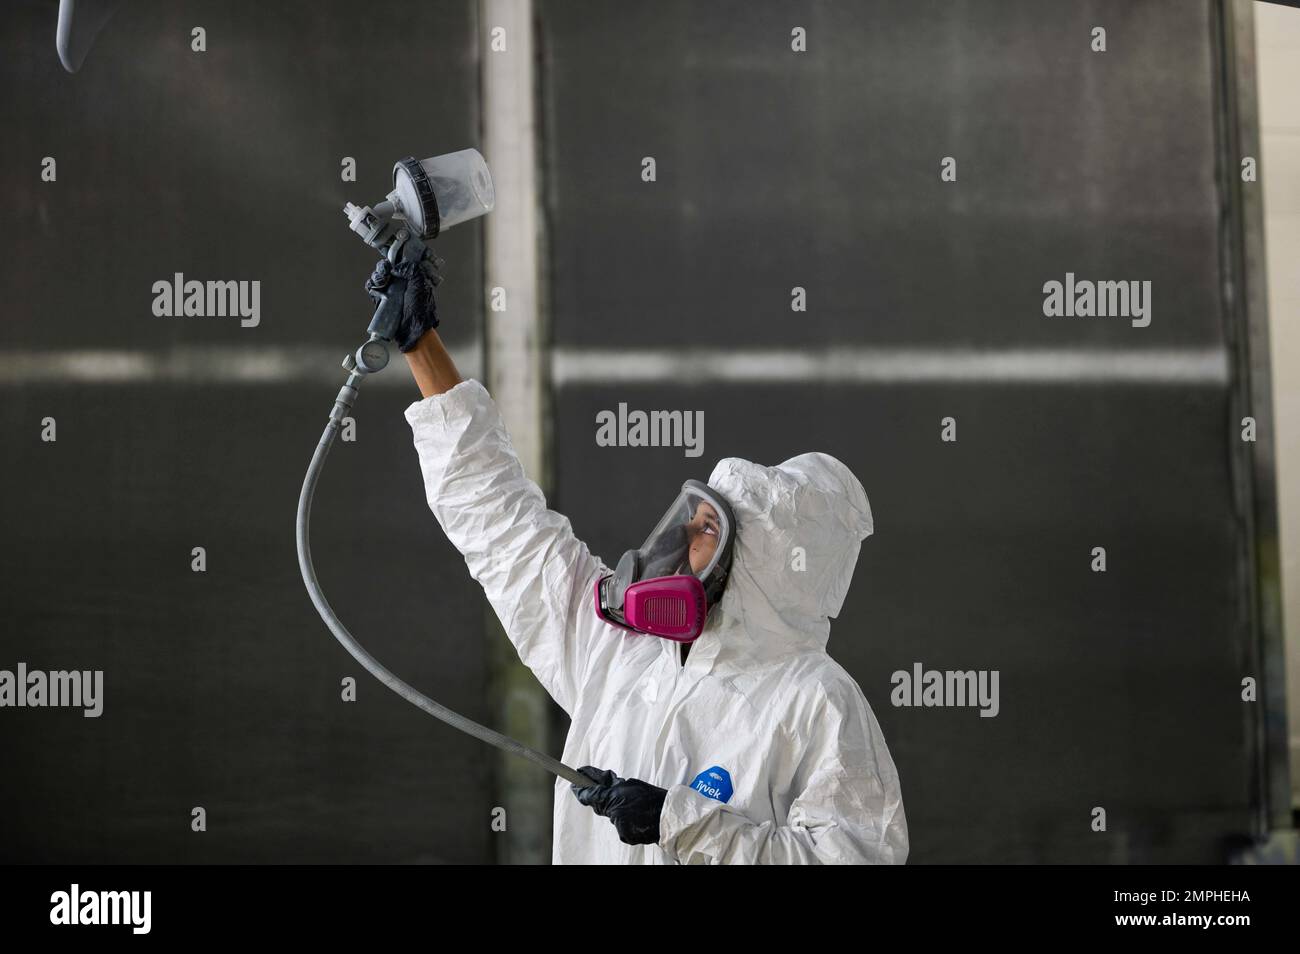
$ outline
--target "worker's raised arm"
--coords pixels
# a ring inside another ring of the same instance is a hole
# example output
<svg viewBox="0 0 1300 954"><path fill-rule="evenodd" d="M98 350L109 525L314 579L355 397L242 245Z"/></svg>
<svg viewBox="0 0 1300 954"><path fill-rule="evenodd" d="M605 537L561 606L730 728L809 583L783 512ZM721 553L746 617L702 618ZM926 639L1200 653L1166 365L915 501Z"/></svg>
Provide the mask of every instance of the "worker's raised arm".
<svg viewBox="0 0 1300 954"><path fill-rule="evenodd" d="M423 473L428 504L448 538L464 556L471 575L481 585L519 655L561 707L572 714L592 645L599 639L617 640L620 634L594 616L592 590L604 567L574 535L568 519L548 508L540 488L524 473L494 401L478 381L461 379L435 332L429 331L406 354L425 398L406 409Z"/></svg>
<svg viewBox="0 0 1300 954"><path fill-rule="evenodd" d="M404 353L416 383L423 397L427 398L447 392L463 381L458 370L436 331L430 329L418 339L409 351Z"/></svg>

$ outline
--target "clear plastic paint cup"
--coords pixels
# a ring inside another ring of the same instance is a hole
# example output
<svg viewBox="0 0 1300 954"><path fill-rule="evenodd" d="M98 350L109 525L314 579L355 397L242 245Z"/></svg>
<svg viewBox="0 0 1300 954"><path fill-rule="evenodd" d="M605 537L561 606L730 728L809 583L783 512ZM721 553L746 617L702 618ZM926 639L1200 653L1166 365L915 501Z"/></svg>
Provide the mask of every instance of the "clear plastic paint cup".
<svg viewBox="0 0 1300 954"><path fill-rule="evenodd" d="M483 215L492 210L495 203L495 192L488 166L480 153L473 148L425 159L416 164L406 161L397 163L394 168L394 189L389 197L423 237L432 236L450 227Z"/></svg>

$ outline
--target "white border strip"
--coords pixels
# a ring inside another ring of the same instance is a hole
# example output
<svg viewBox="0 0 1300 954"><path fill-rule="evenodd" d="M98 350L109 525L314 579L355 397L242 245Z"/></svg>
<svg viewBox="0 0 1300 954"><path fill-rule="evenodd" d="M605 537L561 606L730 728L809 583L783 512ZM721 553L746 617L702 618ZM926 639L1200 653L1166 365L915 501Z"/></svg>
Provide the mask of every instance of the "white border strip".
<svg viewBox="0 0 1300 954"><path fill-rule="evenodd" d="M552 352L551 369L554 386L671 383L676 385L769 383L894 384L920 383L1133 384L1226 386L1230 379L1227 352L1221 348L1122 350L1020 349L1015 350L847 348L818 351L560 349ZM143 383L272 385L301 382L342 383L346 376L339 364L347 348L194 346L156 352L119 350L0 351L0 385L79 383L101 385L131 385ZM370 386L403 386L411 384L404 360L394 348L389 370L374 376ZM463 376L482 377L481 349L472 346L453 349L453 357Z"/></svg>
<svg viewBox="0 0 1300 954"><path fill-rule="evenodd" d="M950 383L1101 384L1115 383L1225 386L1229 380L1228 358L1225 349L999 349L844 348L821 350L634 350L558 349L553 353L552 375L555 386L670 382L681 385L712 383L806 383L867 384Z"/></svg>
<svg viewBox="0 0 1300 954"><path fill-rule="evenodd" d="M158 351L128 350L0 351L0 386L74 383L100 385L133 385L151 383L194 384L273 385L302 382L341 385L348 377L340 362L348 352L346 345L335 349L311 347L188 346ZM368 386L414 386L403 355L393 346L388 369L371 377ZM463 375L479 375L481 364L479 347L453 349L453 358Z"/></svg>

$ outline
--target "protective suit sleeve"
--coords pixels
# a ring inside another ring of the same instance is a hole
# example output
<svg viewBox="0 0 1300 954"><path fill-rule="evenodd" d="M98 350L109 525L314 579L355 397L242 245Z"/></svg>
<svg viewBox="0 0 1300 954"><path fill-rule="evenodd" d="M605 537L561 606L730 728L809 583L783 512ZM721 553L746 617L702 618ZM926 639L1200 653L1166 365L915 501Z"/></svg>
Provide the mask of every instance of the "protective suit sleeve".
<svg viewBox="0 0 1300 954"><path fill-rule="evenodd" d="M740 811L681 784L669 787L660 820L660 847L681 864L903 864L908 855L908 834L897 774L877 724L863 700L841 719L823 707L821 718L831 723L826 732L817 733L798 761L807 768L798 774L806 778L793 802L783 826L767 821L758 824ZM876 751L887 753L877 760Z"/></svg>
<svg viewBox="0 0 1300 954"><path fill-rule="evenodd" d="M479 382L467 379L442 395L435 395L410 405L404 413L412 428L430 509L450 541L463 555L472 577L480 584L519 655L559 705L572 716L591 643L607 633L592 609L592 591L603 566L573 534L569 519L547 508L541 489L525 475L494 401Z"/></svg>

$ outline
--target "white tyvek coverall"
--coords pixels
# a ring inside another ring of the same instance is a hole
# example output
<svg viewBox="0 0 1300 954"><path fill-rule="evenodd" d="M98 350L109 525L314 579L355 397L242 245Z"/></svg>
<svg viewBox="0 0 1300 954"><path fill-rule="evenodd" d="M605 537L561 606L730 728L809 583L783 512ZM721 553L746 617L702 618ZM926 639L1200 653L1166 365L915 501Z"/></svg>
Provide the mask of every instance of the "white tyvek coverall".
<svg viewBox="0 0 1300 954"><path fill-rule="evenodd" d="M903 863L909 850L899 778L877 721L856 682L825 651L830 625L847 592L861 542L873 529L866 493L847 467L828 455L806 454L771 468L732 458L720 461L707 482L731 503L739 526L731 575L722 600L682 665L677 643L612 627L595 615L593 588L607 569L574 535L567 517L547 509L542 492L523 472L492 398L472 379L407 408L432 512L481 585L523 661L572 720L562 759L571 766L592 765L667 788L659 845L625 846L609 821L578 802L563 779L555 783L553 860L558 863ZM709 797L690 786L720 767L734 790ZM806 570L793 569L797 546L805 552Z"/></svg>

